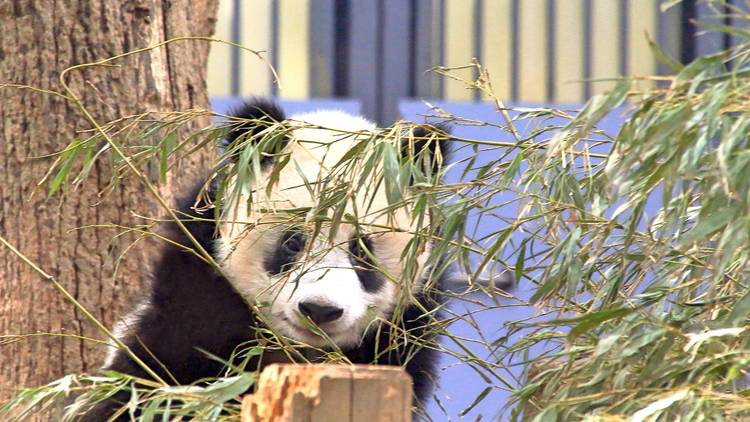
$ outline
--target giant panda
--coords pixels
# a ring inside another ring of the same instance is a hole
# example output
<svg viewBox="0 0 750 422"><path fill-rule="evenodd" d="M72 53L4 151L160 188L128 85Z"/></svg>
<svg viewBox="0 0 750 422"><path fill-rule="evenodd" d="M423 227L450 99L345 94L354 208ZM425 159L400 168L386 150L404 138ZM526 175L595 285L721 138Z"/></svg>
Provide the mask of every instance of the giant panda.
<svg viewBox="0 0 750 422"><path fill-rule="evenodd" d="M413 380L416 407L426 402L436 377L437 355L434 330L426 328L442 307L438 292L437 259L428 264L431 244L422 240L411 277L404 282L402 251L415 245L413 208L383 214L362 212L363 208L376 209L387 202L384 186L376 187L368 198L354 198L350 207L360 207L358 221L341 224L334 235L314 224L287 221L288 216L274 209L305 209L316 205L314 181L319 180L358 143L369 141L377 126L366 118L337 111L319 111L287 117L275 102L256 98L233 111L235 125L225 138L225 169L239 164L248 148L266 147L255 164L245 162L254 175L246 178L226 171L223 179L213 182L206 195L204 180L185 198L179 211L190 236L173 224L166 236L169 240L155 263L149 292L115 328L115 335L166 382L185 385L221 375L227 362L244 346L256 344L269 345L261 358L253 357L247 369L256 369L272 362L299 360L321 361L329 350L337 350L351 363L403 365ZM447 149L427 135L432 127L424 124L405 136L399 160L418 155L423 172L436 178ZM149 379L147 372L120 349L112 348L102 369ZM105 420L131 398L128 392L119 392L82 416L85 421ZM269 330L292 344L305 344L290 355L267 342ZM190 237L194 238L221 267L218 271L197 254L186 249L192 247ZM428 226L432 215L418 216L423 226ZM275 142L261 143L275 129ZM213 218L210 209L219 205L219 218ZM295 163L279 166L277 160L291 160Z"/></svg>

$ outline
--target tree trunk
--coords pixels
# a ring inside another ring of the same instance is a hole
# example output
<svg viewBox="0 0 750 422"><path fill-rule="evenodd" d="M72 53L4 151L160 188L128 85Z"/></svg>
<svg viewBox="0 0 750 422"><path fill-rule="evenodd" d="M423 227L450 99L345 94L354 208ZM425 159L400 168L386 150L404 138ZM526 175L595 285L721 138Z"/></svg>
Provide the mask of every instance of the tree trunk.
<svg viewBox="0 0 750 422"><path fill-rule="evenodd" d="M163 216L163 211L134 176L128 177L117 189L103 199L96 194L107 182L112 171L106 160L99 160L84 188L48 199L45 191L30 195L54 159L43 156L58 152L92 126L74 105L60 97L31 90L0 86L0 234L42 268L53 275L104 324L111 327L124 309L132 305L134 294L141 291L147 276L143 265L153 253L153 247L139 244L128 252L113 278L116 260L134 238L112 241L113 231L101 229L71 229L92 224L134 224L133 211L142 215ZM56 1L13 0L0 2L0 84L11 83L64 92L58 80L61 71L71 66L96 61L179 36L211 36L215 25L217 0L98 0ZM72 336L105 337L26 264L0 245L0 336L50 333L58 336L36 335L23 338L0 337L0 400L7 399L17 387L40 385L66 373L95 371L104 358L106 346ZM208 108L205 78L209 43L191 40L178 42L112 62L118 67L92 67L71 72L67 80L98 122L106 122L132 113ZM195 176L212 158L207 150L181 165L180 180ZM207 117L188 125L189 131L211 123ZM169 197L172 183L162 188Z"/></svg>

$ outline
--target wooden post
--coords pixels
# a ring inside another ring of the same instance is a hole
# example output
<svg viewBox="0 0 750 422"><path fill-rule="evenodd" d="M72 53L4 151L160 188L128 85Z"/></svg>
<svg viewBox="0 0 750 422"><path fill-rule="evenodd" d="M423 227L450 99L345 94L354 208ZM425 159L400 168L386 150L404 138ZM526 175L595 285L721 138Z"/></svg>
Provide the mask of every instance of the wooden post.
<svg viewBox="0 0 750 422"><path fill-rule="evenodd" d="M412 384L410 377L401 367L357 365L312 365L275 364L267 366L260 376L256 393L244 397L242 405L242 422L398 422L411 422Z"/></svg>

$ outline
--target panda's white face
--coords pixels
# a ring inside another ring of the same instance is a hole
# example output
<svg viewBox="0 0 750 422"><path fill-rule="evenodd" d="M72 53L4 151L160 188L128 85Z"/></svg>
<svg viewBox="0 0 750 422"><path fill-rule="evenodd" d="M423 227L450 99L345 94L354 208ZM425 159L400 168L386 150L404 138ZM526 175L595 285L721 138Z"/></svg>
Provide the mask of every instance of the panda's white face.
<svg viewBox="0 0 750 422"><path fill-rule="evenodd" d="M281 214L256 212L247 209L248 195L252 195L253 203L277 209L311 207L319 200L313 187L357 141L371 136L363 132L356 137L350 133L373 130L376 125L364 119L339 112L318 112L291 117L292 121L303 122L292 133L293 140L287 148L293 161L283 168L271 193L267 195L268 174L254 189L242 189L243 193L225 204L218 244L218 255L223 270L236 290L252 305L257 305L270 326L279 333L313 346L322 347L332 343L342 348L356 346L375 318L389 316L403 292L401 255L413 237L414 224L407 209L378 213L388 207L383 189L370 193L367 198L354 198L346 211L359 216L359 233L353 225L341 224L333 239L328 239L329 232L325 227L312 239L312 228L286 222ZM407 288L413 292L421 288L418 280L413 280ZM427 248L417 259L417 267L421 269L427 253Z"/></svg>
<svg viewBox="0 0 750 422"><path fill-rule="evenodd" d="M363 242L353 236L347 241L330 242L322 239L307 240L305 234L296 227L287 231L273 230L258 235L256 245L268 243L258 249L250 243L241 240L224 262L224 267L236 289L248 300L258 304L269 325L284 335L314 346L326 346L332 342L342 348L356 345L374 318L387 316L397 300L398 290L396 281L388 280L386 275L368 269L354 255L367 259L367 255L358 252L360 246L366 242L372 254L397 266L399 250L378 249L390 243L395 246L394 240L368 238ZM326 335L315 334L315 330L322 330Z"/></svg>

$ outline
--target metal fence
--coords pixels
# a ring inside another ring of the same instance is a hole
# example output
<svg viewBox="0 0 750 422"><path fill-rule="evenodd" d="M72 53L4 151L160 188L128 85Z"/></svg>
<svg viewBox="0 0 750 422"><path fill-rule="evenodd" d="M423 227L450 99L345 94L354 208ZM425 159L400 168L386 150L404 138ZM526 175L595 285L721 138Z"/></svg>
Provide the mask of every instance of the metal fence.
<svg viewBox="0 0 750 422"><path fill-rule="evenodd" d="M660 71L647 42L647 35L683 62L734 42L730 37L701 36L693 20L717 20L712 17L727 10L716 10L708 1L686 0L662 12L659 0L221 0L216 36L254 49L266 51L266 59L279 73L281 86L274 85L269 67L252 54L220 44L213 44L209 65L209 93L216 97L261 95L293 99L329 97L358 98L365 114L385 124L398 117L397 102L404 97L471 101L481 99L476 91L467 90L461 83L424 72L439 65L453 66L466 65L475 57L489 69L495 92L511 103L579 103L592 94L607 89L618 75L650 75ZM718 19L724 23L740 25L729 15ZM730 5L748 7L746 0L731 0Z"/></svg>

